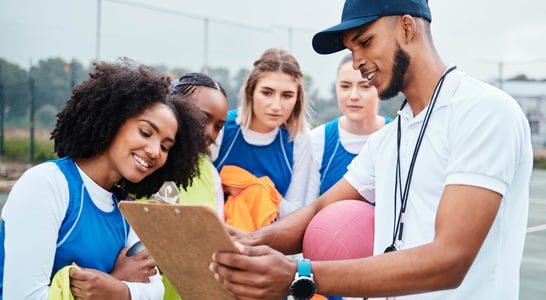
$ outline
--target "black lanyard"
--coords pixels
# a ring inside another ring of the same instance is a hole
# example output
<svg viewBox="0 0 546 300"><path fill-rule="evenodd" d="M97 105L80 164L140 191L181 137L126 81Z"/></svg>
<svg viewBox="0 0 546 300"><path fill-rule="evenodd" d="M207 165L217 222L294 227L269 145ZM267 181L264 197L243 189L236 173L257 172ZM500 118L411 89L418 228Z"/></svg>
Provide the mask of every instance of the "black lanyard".
<svg viewBox="0 0 546 300"><path fill-rule="evenodd" d="M457 67L453 66L446 70L439 80L434 90L431 100L429 104L418 136L409 168L408 173L404 187L402 191L402 185L400 165L401 124L401 116L398 116L397 133L397 160L395 177L394 208L394 218L392 242L390 246L385 249L385 253L397 250L402 246L405 216L410 186L415 163L428 123L436 102L446 76ZM396 220L397 202L398 193L400 195L401 203L401 207L397 218ZM407 103L407 99L405 99L402 104L400 110L402 110Z"/></svg>

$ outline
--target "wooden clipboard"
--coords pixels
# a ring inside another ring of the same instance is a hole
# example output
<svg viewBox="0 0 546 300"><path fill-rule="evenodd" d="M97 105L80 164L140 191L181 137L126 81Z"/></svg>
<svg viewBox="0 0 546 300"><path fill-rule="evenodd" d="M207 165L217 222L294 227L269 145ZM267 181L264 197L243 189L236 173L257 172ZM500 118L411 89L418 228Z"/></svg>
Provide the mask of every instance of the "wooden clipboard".
<svg viewBox="0 0 546 300"><path fill-rule="evenodd" d="M212 260L212 254L217 251L237 252L235 247L228 233L214 210L208 206L122 201L118 206L140 239L163 273L184 300L205 299L231 300L236 299L229 295L214 278L208 267Z"/></svg>

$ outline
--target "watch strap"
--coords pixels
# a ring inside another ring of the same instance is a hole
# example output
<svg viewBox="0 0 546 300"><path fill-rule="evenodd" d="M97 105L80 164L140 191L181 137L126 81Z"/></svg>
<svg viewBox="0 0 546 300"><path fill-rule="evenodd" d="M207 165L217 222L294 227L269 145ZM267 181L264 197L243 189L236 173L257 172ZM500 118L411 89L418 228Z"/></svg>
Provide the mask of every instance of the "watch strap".
<svg viewBox="0 0 546 300"><path fill-rule="evenodd" d="M309 259L302 258L304 259L299 259L297 262L297 272L299 276L305 276L310 277L311 275L311 263Z"/></svg>

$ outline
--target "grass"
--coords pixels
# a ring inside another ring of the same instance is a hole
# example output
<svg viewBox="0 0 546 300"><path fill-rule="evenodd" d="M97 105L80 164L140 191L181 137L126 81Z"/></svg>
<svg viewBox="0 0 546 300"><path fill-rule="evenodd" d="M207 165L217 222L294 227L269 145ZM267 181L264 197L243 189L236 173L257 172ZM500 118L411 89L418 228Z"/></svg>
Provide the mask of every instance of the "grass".
<svg viewBox="0 0 546 300"><path fill-rule="evenodd" d="M533 167L536 169L546 169L546 158L535 158Z"/></svg>
<svg viewBox="0 0 546 300"><path fill-rule="evenodd" d="M57 157L53 150L53 141L48 139L46 140L39 139L34 141L34 151L32 159L30 159L30 140L27 138L11 138L4 141L4 147L3 160L8 161L24 161L33 163L33 164L42 162L48 160L52 159L56 159Z"/></svg>
<svg viewBox="0 0 546 300"><path fill-rule="evenodd" d="M58 158L53 149L53 141L49 139L35 139L34 148L34 153L32 161L30 159L30 143L29 138L20 138L8 138L4 140L4 153L2 157L2 161L27 162L31 161L32 164L40 163L44 161ZM546 169L546 157L538 156L534 158L534 169Z"/></svg>

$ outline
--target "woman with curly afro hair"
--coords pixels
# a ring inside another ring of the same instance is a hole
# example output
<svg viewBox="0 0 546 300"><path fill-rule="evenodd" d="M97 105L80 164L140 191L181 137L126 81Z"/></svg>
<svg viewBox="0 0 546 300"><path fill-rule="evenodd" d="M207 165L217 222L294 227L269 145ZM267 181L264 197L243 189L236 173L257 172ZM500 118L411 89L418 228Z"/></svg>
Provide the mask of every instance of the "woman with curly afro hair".
<svg viewBox="0 0 546 300"><path fill-rule="evenodd" d="M75 298L112 299L163 299L163 286L155 263L146 250L134 256L126 256L128 247L139 241L116 205L128 195L149 196L157 191L164 181L174 181L186 188L198 173L196 166L200 155L206 152L203 113L191 103L167 100L169 79L150 68L125 59L117 63L96 62L89 78L77 86L63 109L57 116L57 123L52 133L55 151L60 159L39 164L26 171L13 187L2 212L2 226L0 232L0 294L6 299L46 299L53 290L50 283L54 275L69 268L70 289Z"/></svg>

